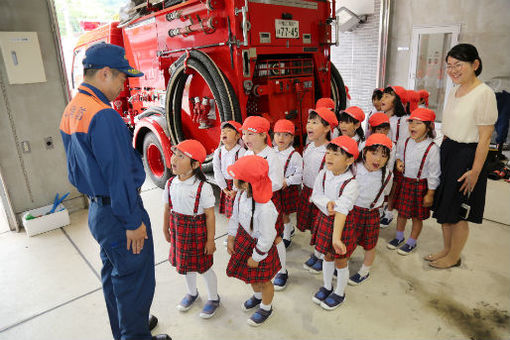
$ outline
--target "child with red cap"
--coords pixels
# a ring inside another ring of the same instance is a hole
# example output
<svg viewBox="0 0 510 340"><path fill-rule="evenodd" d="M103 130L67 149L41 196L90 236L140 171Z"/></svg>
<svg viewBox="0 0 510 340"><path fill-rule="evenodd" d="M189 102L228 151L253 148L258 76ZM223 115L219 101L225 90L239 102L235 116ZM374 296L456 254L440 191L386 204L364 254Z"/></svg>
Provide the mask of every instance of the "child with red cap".
<svg viewBox="0 0 510 340"><path fill-rule="evenodd" d="M316 105L316 109L319 108L326 108L330 110L335 113L336 113L336 106L335 101L331 98L328 97L324 97L317 100Z"/></svg>
<svg viewBox="0 0 510 340"><path fill-rule="evenodd" d="M389 86L384 89L381 101L381 108L390 119L391 139L397 145L400 140L404 140L408 137L407 118L408 113L406 109L407 103L407 92L402 86ZM402 174L395 168L394 173L393 187L390 194L389 203L390 208L394 205L393 202L398 199L397 195L399 194L402 181ZM393 221L393 214L391 210L387 210L385 215L381 220L381 226L386 227Z"/></svg>
<svg viewBox="0 0 510 340"><path fill-rule="evenodd" d="M398 216L396 232L396 237L386 245L390 250L400 247L398 251L399 255L408 255L416 249L416 241L422 229L423 221L430 217L430 208L433 203L434 193L439 184L441 171L439 157L439 148L434 142L435 135L434 126L435 115L434 111L424 108L417 108L409 118L409 136L404 142L397 145L397 157L396 166L403 174L403 182L395 206L398 211ZM404 231L408 218L412 218L412 230L410 236L405 244L401 246L404 241Z"/></svg>
<svg viewBox="0 0 510 340"><path fill-rule="evenodd" d="M368 121L373 114L382 110L381 107L381 101L384 89L380 88L377 88L373 90L373 91L371 99L373 107L373 109L369 112L363 125L363 126L365 133L365 137L368 138L370 134L369 128Z"/></svg>
<svg viewBox="0 0 510 340"><path fill-rule="evenodd" d="M225 215L227 219L231 217L233 204L236 193L233 187L233 180L227 171L227 167L243 156L246 151L240 144L239 142L242 132L240 123L233 121L226 121L221 123L220 145L215 151L213 155L213 169L215 181L221 190L220 195L219 213Z"/></svg>
<svg viewBox="0 0 510 340"><path fill-rule="evenodd" d="M365 118L365 115L362 109L357 106L352 106L347 108L343 111L340 114L338 129L340 135L347 136L353 139L359 144L365 140L364 132L361 125ZM335 132L332 136L335 137Z"/></svg>
<svg viewBox="0 0 510 340"><path fill-rule="evenodd" d="M418 108L420 100L420 95L418 91L411 90L407 90L407 95L409 110L409 112L413 112L416 108Z"/></svg>
<svg viewBox="0 0 510 340"><path fill-rule="evenodd" d="M294 149L293 145L295 132L295 127L294 123L288 120L282 119L276 122L274 126L274 148L280 158L281 164L284 165L284 178L281 201L282 199L284 229L283 236L283 241L286 248L291 244L291 236L294 236L294 227L290 222L289 214L297 212L297 203L299 195L300 187L302 183L303 161L301 156L298 151ZM277 289L276 285L277 275L275 282L275 289Z"/></svg>
<svg viewBox="0 0 510 340"><path fill-rule="evenodd" d="M354 249L358 244L363 247L365 251L363 263L359 271L348 279L350 285L358 285L368 279L370 268L374 261L375 257L375 247L378 241L380 221L380 215L379 208L384 204L384 196L388 194L391 188L392 172L387 167L390 157L393 144L390 138L383 134L373 133L367 140L356 168L356 178L359 188L359 195L355 203L350 215L352 219L354 230L354 237L347 240L354 243Z"/></svg>
<svg viewBox="0 0 510 340"><path fill-rule="evenodd" d="M213 262L213 254L216 250L214 238L215 234L215 215L214 211L215 199L211 185L207 181L201 169L201 165L206 157L206 151L202 144L195 140L186 140L172 148L171 169L175 176L170 178L166 183L163 197L165 205L163 224L163 230L165 238L170 244L169 262L175 267L178 273L184 275L188 292L177 307L179 311L184 312L190 309L199 296L196 282L197 272L205 279L208 292L208 300L200 314L201 318L211 318L215 313L220 303L220 299L217 293L217 276L212 268Z"/></svg>
<svg viewBox="0 0 510 340"><path fill-rule="evenodd" d="M258 310L251 316L248 322L251 326L258 326L265 322L273 312L272 305L274 294L274 288L271 280L281 267L274 241L277 235L275 225L278 214L274 204L271 200L273 193L271 180L268 176L269 166L267 160L254 154L243 157L226 169L234 179L234 184L240 192L236 197L232 216L228 225L228 252L231 256L227 266L226 272L229 277L235 277L251 285L255 294L243 303L242 309L247 311L259 306Z"/></svg>
<svg viewBox="0 0 510 340"><path fill-rule="evenodd" d="M350 248L346 249L349 244L347 236L352 236L354 228L351 222L345 222L358 196L358 184L352 171L351 166L358 157L358 145L351 137L341 136L332 140L327 146L326 161L326 168L320 171L315 181L311 201L319 210L318 214L314 222L315 226L311 242L319 253L323 255L324 260L322 265L323 279L324 284L313 297L313 301L325 309L330 310L336 309L343 301L345 297L344 291L349 278L349 274L346 261L352 252ZM336 287L333 290L332 282L336 266L338 275Z"/></svg>
<svg viewBox="0 0 510 340"><path fill-rule="evenodd" d="M276 151L271 146L271 140L269 134L270 124L267 119L259 116L248 116L245 120L242 126L243 134L243 140L248 149L244 156L253 155L257 155L266 159L269 165L269 177L271 180L273 193L272 200L278 212L278 218L276 222L276 226L277 236L275 242L282 267L282 272L279 279L283 276L285 280L283 288L285 286L288 278L288 274L286 268L286 249L282 239L284 230L283 215L283 210L281 198L281 190L283 186L284 177L284 173L280 158ZM277 283L282 282L278 279Z"/></svg>
<svg viewBox="0 0 510 340"><path fill-rule="evenodd" d="M306 126L307 132L307 136L309 143L305 148L303 152L303 185L299 199L297 217L297 226L300 231L311 230L313 226L313 221L318 212L317 208L310 202L310 198L316 178L319 173L324 167L326 159L326 147L331 137L331 132L338 124L336 116L330 109L323 107L319 107L314 110L310 110ZM322 255L314 249L314 252L304 264L304 268L315 274L322 272Z"/></svg>

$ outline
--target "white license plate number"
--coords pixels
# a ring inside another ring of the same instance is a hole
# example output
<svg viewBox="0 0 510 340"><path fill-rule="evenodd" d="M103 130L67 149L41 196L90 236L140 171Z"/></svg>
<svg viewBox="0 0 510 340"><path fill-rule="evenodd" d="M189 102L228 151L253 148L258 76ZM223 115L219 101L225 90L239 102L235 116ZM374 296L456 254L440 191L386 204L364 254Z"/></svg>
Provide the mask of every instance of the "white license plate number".
<svg viewBox="0 0 510 340"><path fill-rule="evenodd" d="M295 20L287 20L275 19L275 32L276 30L275 37L277 38L294 39L298 39L299 37L299 22Z"/></svg>

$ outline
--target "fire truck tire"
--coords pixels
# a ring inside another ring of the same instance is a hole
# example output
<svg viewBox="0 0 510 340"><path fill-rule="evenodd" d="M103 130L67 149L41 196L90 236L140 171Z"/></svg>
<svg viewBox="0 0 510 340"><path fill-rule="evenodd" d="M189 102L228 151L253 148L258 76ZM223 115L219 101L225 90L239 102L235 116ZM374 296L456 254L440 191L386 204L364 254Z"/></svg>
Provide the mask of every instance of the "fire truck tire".
<svg viewBox="0 0 510 340"><path fill-rule="evenodd" d="M166 163L163 154L163 149L156 135L152 132L148 132L145 136L143 146L143 161L146 171L149 175L154 184L163 189L166 182L170 177L171 172Z"/></svg>
<svg viewBox="0 0 510 340"><path fill-rule="evenodd" d="M336 111L345 110L346 106L347 97L343 80L339 72L332 62L331 65L331 90L332 98L336 104Z"/></svg>

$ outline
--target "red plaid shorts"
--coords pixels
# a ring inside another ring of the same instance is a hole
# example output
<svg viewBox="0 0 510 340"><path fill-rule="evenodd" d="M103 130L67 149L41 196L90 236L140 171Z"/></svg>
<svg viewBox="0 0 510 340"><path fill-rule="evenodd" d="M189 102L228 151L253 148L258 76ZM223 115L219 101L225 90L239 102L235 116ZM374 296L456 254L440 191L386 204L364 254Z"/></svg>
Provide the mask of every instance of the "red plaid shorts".
<svg viewBox="0 0 510 340"><path fill-rule="evenodd" d="M225 214L227 218L230 218L232 214L235 197L233 198L228 197L221 189L220 194L219 213L221 214ZM232 190L233 184L233 180L226 180L228 190Z"/></svg>
<svg viewBox="0 0 510 340"><path fill-rule="evenodd" d="M395 207L398 211L400 216L406 218L416 218L420 220L427 220L430 216L430 208L423 207L423 199L428 190L427 180L425 179L418 180L404 177L400 193L400 198L397 205Z"/></svg>
<svg viewBox="0 0 510 340"><path fill-rule="evenodd" d="M282 196L282 192L283 191L279 190L275 192L273 192L272 201L274 204L278 212L278 216L276 221L275 226L277 232L277 236L282 236L284 231L283 214Z"/></svg>
<svg viewBox="0 0 510 340"><path fill-rule="evenodd" d="M380 218L379 209L375 208L375 209L362 208L355 205L351 212L354 226L356 230L356 235L357 243L361 246L366 250L370 250L376 247L378 239L380 227Z"/></svg>
<svg viewBox="0 0 510 340"><path fill-rule="evenodd" d="M213 265L213 255L204 255L204 251L207 239L207 230L205 214L195 215L197 216L181 214L172 211L170 215L170 222L169 220L171 242L170 243L170 249L169 260L172 266L176 267L178 274L184 274L191 272L195 272L204 273Z"/></svg>
<svg viewBox="0 0 510 340"><path fill-rule="evenodd" d="M282 201L283 213L287 215L293 213L297 211L298 201L300 194L300 189L299 185L291 185L282 190L282 194L281 199Z"/></svg>
<svg viewBox="0 0 510 340"><path fill-rule="evenodd" d="M327 216L319 211L316 222L317 226L317 230L315 238L315 249L322 254L333 254L335 258L349 258L357 246L356 231L353 221L352 213L349 213L346 219L344 227L342 232L341 239L346 247L346 254L341 255L336 253L332 244L332 239L334 227L334 216Z"/></svg>
<svg viewBox="0 0 510 340"><path fill-rule="evenodd" d="M251 268L247 266L247 261L252 255L253 250L258 240L251 237L241 225L239 225L234 242L234 254L232 254L228 263L226 271L227 276L237 278L247 283L266 282L271 280L281 268L281 266L275 244L273 244L266 258L259 262L258 268Z"/></svg>
<svg viewBox="0 0 510 340"><path fill-rule="evenodd" d="M297 214L297 228L301 231L311 230L314 224L314 220L320 212L317 207L313 203L309 202L313 189L303 185L303 188L300 193L299 198Z"/></svg>

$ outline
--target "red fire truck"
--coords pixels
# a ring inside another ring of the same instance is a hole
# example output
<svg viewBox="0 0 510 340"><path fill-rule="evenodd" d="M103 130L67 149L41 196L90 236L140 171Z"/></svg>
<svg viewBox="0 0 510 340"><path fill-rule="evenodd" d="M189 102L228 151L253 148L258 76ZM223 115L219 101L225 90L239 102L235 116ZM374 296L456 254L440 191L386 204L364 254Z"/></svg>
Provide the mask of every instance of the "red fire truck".
<svg viewBox="0 0 510 340"><path fill-rule="evenodd" d="M346 96L342 78L330 59L330 46L337 43L332 35L335 18L335 1L321 0L145 0L129 9L130 16L125 20L100 27L82 36L74 51L73 70L73 86L77 87L81 81L82 74L81 63L85 50L92 44L102 41L123 46L130 63L146 74L139 78L129 78L124 90L112 104L133 131L133 145L142 153L148 174L158 186L163 186L170 173L171 146L185 139L193 138L202 142L208 153L205 169L219 143L220 123L227 120L241 121L249 115L262 115L272 123L283 118L293 121L296 126L295 146L300 149L305 143L307 112L320 97L333 97L339 109L345 108Z"/></svg>

